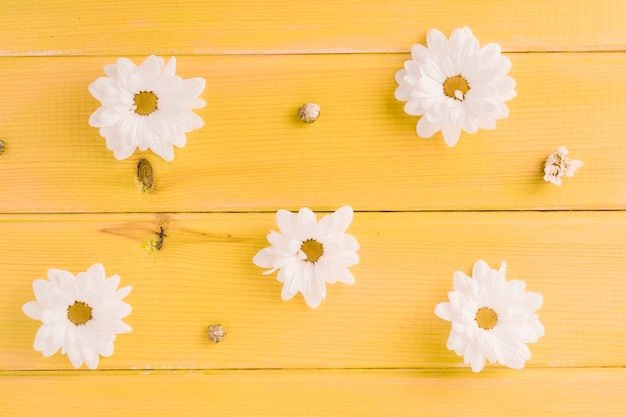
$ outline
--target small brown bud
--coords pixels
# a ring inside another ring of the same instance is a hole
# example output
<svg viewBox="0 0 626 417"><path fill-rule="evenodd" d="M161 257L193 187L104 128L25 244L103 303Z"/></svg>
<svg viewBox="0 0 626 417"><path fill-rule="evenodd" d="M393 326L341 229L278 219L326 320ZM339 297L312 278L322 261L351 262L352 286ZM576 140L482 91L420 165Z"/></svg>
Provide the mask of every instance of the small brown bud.
<svg viewBox="0 0 626 417"><path fill-rule="evenodd" d="M149 192L153 185L153 172L151 164L145 159L141 159L138 164L137 169L137 178L142 187L143 192Z"/></svg>

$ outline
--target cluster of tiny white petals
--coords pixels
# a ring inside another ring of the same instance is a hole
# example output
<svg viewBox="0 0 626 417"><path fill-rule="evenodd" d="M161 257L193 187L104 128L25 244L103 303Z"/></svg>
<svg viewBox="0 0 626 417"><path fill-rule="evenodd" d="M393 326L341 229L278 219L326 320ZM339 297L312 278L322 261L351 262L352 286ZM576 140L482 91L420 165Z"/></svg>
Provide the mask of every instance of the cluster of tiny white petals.
<svg viewBox="0 0 626 417"><path fill-rule="evenodd" d="M463 356L465 364L470 364L473 372L481 372L487 360L492 363L496 362L515 369L522 369L531 355L527 343L535 343L544 333L544 328L535 312L543 302L543 295L525 291L525 282L518 280L505 281L506 264L503 262L499 270L491 269L482 259L473 266L472 278L459 271L454 274L454 291L449 292L449 302L439 303L435 309L435 315L452 323L452 328L448 338L447 347L458 355ZM477 313L484 307L494 313L494 326L487 328L479 326Z"/></svg>
<svg viewBox="0 0 626 417"><path fill-rule="evenodd" d="M441 131L445 141L450 146L454 146L458 142L461 130L474 134L479 129L495 129L496 120L508 117L509 112L505 102L516 96L515 81L507 75L511 66L510 60L501 54L500 45L493 43L480 48L477 39L468 27L455 29L449 40L438 30L429 30L427 37L428 48L418 44L412 46L412 60L405 61L404 68L396 73L395 79L399 85L395 92L395 97L399 100L407 102L404 108L409 115L422 116L417 125L417 132L420 137L428 138ZM456 79L460 83L451 83L447 92L445 87L447 80Z"/></svg>
<svg viewBox="0 0 626 417"><path fill-rule="evenodd" d="M63 354L67 354L73 366L79 368L84 362L89 369L96 369L99 363L99 356L107 357L113 354L113 344L117 334L131 332L131 327L122 321L132 310L130 305L122 301L130 292L133 287L127 286L117 290L121 278L117 274L107 278L102 264L95 264L86 271L75 275L68 271L53 269L48 270L48 280L38 279L33 282L33 289L36 299L23 305L23 312L29 317L43 323L37 332L34 343L34 349L42 352L45 357L51 356L61 349ZM69 310L77 302L88 306L90 312L84 323L77 324L71 320Z"/></svg>
<svg viewBox="0 0 626 417"><path fill-rule="evenodd" d="M116 64L107 65L103 68L108 77L100 77L89 86L89 91L103 105L91 115L89 122L91 126L100 128L100 133L106 140L107 148L113 151L116 158L120 160L126 159L138 148L143 151L149 149L167 161L174 160L174 146L183 147L186 143L186 133L203 126L203 120L191 110L205 107L205 102L198 97L205 87L205 80L201 78L183 79L175 74L177 60L173 57L165 64L163 57L149 56L139 67L126 58L119 58ZM138 114L135 96L143 92L155 95L155 109L148 114Z"/></svg>
<svg viewBox="0 0 626 417"><path fill-rule="evenodd" d="M353 211L351 207L345 206L333 213L323 217L318 223L314 213L307 208L301 208L297 214L284 210L277 211L277 221L280 232L271 231L267 238L272 245L259 251L252 260L258 266L271 269L263 273L268 274L278 270L277 280L284 283L281 296L285 300L289 300L298 292L302 293L307 304L312 308L317 308L326 296L326 283L342 282L351 285L356 281L348 268L358 263L359 259L357 252L359 245L354 237L344 233L352 221ZM314 241L320 244L323 249L318 259L314 261L307 260L307 256L303 251L303 245L308 241Z"/></svg>
<svg viewBox="0 0 626 417"><path fill-rule="evenodd" d="M565 146L560 146L557 151L550 154L545 161L544 170L544 179L546 182L550 182L558 186L562 185L562 177L567 176L572 177L578 168L582 167L583 163L578 160L570 160L568 157L569 152Z"/></svg>

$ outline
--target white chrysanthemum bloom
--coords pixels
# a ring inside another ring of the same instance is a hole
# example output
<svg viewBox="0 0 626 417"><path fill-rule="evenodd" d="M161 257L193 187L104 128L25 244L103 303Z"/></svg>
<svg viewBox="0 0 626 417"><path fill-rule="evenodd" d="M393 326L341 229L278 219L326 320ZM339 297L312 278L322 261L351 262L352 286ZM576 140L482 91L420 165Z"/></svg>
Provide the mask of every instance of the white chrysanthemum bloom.
<svg viewBox="0 0 626 417"><path fill-rule="evenodd" d="M558 150L547 157L544 167L544 180L560 186L562 183L562 176L567 176L572 177L577 169L583 166L582 162L578 160L570 160L568 157L569 152L565 146L560 146Z"/></svg>
<svg viewBox="0 0 626 417"><path fill-rule="evenodd" d="M42 352L45 357L51 356L61 348L63 354L67 354L73 366L79 368L84 362L90 370L98 367L100 355L107 357L113 355L116 334L130 332L132 328L121 320L132 312L131 306L121 300L130 293L132 287L128 286L117 290L120 280L118 275L106 277L104 267L100 264L95 264L86 271L74 275L68 271L53 269L48 270L48 280L38 279L33 282L33 290L37 301L32 301L23 305L23 311L29 317L43 322L36 335L34 343L34 349Z"/></svg>
<svg viewBox="0 0 626 417"><path fill-rule="evenodd" d="M519 280L505 281L506 264L503 262L499 270L490 269L486 262L479 260L473 267L472 278L459 271L454 274L454 290L448 293L450 302L439 303L435 309L435 314L445 320L452 322L452 327L447 344L448 349L455 351L457 355L464 357L464 362L471 365L472 371L477 372L482 370L487 359L492 363L496 362L515 369L522 369L531 355L527 343L535 343L544 333L544 328L534 312L542 305L543 297L540 293L525 292L526 283Z"/></svg>
<svg viewBox="0 0 626 417"><path fill-rule="evenodd" d="M479 128L488 129L496 129L496 120L508 117L509 111L504 102L516 96L515 81L506 75L511 67L511 61L501 54L500 46L494 42L479 49L479 43L467 26L453 31L449 40L438 30L429 30L427 37L428 48L418 44L412 46L412 60L406 61L403 69L397 72L395 78L399 85L395 92L395 97L399 100L407 102L404 108L409 115L422 116L417 125L417 132L420 137L428 138L441 130L445 141L450 147L456 145L460 135L461 129L469 133L475 133Z"/></svg>
<svg viewBox="0 0 626 417"><path fill-rule="evenodd" d="M100 77L89 86L89 91L103 105L90 116L89 125L100 128L100 134L106 138L107 148L113 151L116 158L120 160L127 158L138 148L143 151L149 149L169 162L174 158L173 146L182 147L186 144L186 133L203 126L204 121L191 110L205 106L205 102L197 97L205 89L205 80L199 77L185 80L175 74L176 60L173 56L166 65L162 57L150 56L139 67L126 58L119 58L116 64L105 65L104 71L109 77Z"/></svg>
<svg viewBox="0 0 626 417"><path fill-rule="evenodd" d="M302 293L307 304L313 308L317 308L326 295L325 282L331 283L340 282L352 284L356 281L348 268L359 262L357 252L359 245L353 236L344 233L352 221L353 211L351 207L345 206L330 215L324 216L318 223L315 214L307 208L302 208L297 214L284 210L277 211L277 222L281 233L271 231L267 238L272 245L259 251L252 261L258 266L272 269L263 273L268 274L278 270L277 280L283 283L282 296L283 300L289 300L298 292Z"/></svg>

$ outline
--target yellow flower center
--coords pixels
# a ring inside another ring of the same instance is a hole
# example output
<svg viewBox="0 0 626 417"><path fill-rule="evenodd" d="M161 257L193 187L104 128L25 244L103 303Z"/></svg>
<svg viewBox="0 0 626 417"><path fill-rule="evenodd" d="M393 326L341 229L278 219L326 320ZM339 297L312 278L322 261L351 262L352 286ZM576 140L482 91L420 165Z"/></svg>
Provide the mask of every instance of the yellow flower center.
<svg viewBox="0 0 626 417"><path fill-rule="evenodd" d="M465 94L471 89L466 79L459 75L456 76L447 78L443 84L443 90L445 95L454 99L461 101L463 101Z"/></svg>
<svg viewBox="0 0 626 417"><path fill-rule="evenodd" d="M145 117L157 109L157 102L158 98L153 92L149 91L142 91L134 95L134 112Z"/></svg>
<svg viewBox="0 0 626 417"><path fill-rule="evenodd" d="M83 302L79 301L75 301L73 305L69 306L68 305L67 316L70 321L76 325L80 325L84 324L92 318L92 308L87 304Z"/></svg>
<svg viewBox="0 0 626 417"><path fill-rule="evenodd" d="M302 243L300 250L306 255L306 262L315 262L322 256L323 252L323 245L319 242L312 239L308 239Z"/></svg>
<svg viewBox="0 0 626 417"><path fill-rule="evenodd" d="M487 330L494 328L497 322L497 315L494 310L487 307L482 307L478 309L475 318L475 320L480 328Z"/></svg>

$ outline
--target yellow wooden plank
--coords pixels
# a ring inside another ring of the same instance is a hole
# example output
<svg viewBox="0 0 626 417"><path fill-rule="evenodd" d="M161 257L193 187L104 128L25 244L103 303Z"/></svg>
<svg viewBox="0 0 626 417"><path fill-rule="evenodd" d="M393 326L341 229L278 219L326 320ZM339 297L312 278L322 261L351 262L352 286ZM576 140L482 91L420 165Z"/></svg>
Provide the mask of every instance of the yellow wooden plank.
<svg viewBox="0 0 626 417"><path fill-rule="evenodd" d="M0 68L0 137L7 147L0 159L0 212L54 211L134 212L275 210L280 207L298 208L302 205L329 210L348 203L361 210L603 209L624 208L626 192L625 143L622 132L626 131L626 53L511 54L518 96L509 102L510 118L499 121L497 130L463 135L457 147L447 148L440 134L430 139L419 138L414 131L418 118L406 115L393 94L396 85L393 76L407 58L407 54L183 57L178 62L181 77L201 76L207 79L206 108L197 111L206 122L203 128L189 133L187 147L176 150L174 162L168 163L148 151L117 162L96 129L88 126L88 117L100 105L86 90L90 82L103 74L102 67L116 58L3 58ZM572 156L586 164L560 187L542 181L544 158L562 145L569 147ZM135 177L137 163L144 156L154 165L154 190L144 195ZM316 101L323 108L321 118L310 126L299 121L295 115L301 102Z"/></svg>
<svg viewBox="0 0 626 417"><path fill-rule="evenodd" d="M506 51L532 51L622 49L626 46L625 3L621 0L565 0L512 2L494 0L404 1L334 1L296 2L287 0L255 1L241 0L178 2L174 5L167 0L135 1L74 1L23 0L3 2L0 16L0 55L67 55L167 53L172 54L311 52L355 52L408 51L412 43L424 41L427 30L436 27L447 33L458 27L469 25L484 43L500 42Z"/></svg>
<svg viewBox="0 0 626 417"><path fill-rule="evenodd" d="M66 269L77 273L100 261L110 274L120 274L123 285L134 286L127 300L135 309L126 320L134 330L117 338L114 357L102 359L100 369L328 368L457 367L463 361L445 347L450 325L433 314L437 302L446 301L456 269L470 273L473 262L482 258L494 268L507 261L509 278L526 280L528 290L542 293L546 300L538 312L547 334L530 348L533 356L526 366L624 366L626 345L626 281L621 278L626 267L626 212L523 212L475 213L357 213L349 230L360 242L360 263L351 269L356 278L356 285L329 284L327 300L317 309L309 309L299 295L288 302L280 300L281 285L273 275L266 276L250 261L256 252L267 245L264 235L276 227L273 213L142 215L5 215L0 218L0 276L4 285L0 297L0 349L0 369L72 369L68 359L60 354L46 358L31 348L39 323L24 316L20 306L33 298L31 282L46 275L48 267ZM206 336L207 325L221 322L228 334L224 343L212 344ZM161 251L148 248L162 226L166 235Z"/></svg>
<svg viewBox="0 0 626 417"><path fill-rule="evenodd" d="M168 416L179 415L188 417L212 415L282 416L438 416L499 417L503 416L586 417L593 415L622 416L626 405L626 370L620 369L556 369L495 372L473 375L458 371L421 372L384 370L372 372L274 372L268 371L246 372L230 371L203 373L112 374L99 372L74 374L67 376L0 376L0 413L4 415L64 417L69 415L110 416Z"/></svg>

